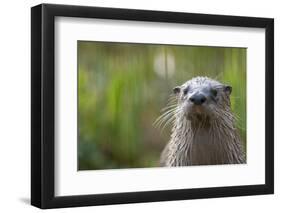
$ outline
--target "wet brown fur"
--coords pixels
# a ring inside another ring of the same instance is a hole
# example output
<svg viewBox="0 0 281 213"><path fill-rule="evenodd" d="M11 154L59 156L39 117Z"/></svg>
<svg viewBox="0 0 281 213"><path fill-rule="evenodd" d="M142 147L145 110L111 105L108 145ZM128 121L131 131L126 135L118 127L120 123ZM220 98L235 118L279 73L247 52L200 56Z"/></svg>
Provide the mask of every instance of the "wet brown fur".
<svg viewBox="0 0 281 213"><path fill-rule="evenodd" d="M216 103L210 102L207 107L208 113L191 113L190 111L186 112L185 98L182 92L177 95L175 101L171 106L168 112L158 120L158 123L166 125L169 123L173 123L171 138L161 154L160 163L161 166L177 166L200 165L233 164L240 164L246 162L245 155L242 149L241 140L236 127L236 120L231 110L229 94L223 91L224 85L216 81L206 77L195 77L181 86L182 89L191 86L196 88L205 85L209 85L216 88L218 92Z"/></svg>

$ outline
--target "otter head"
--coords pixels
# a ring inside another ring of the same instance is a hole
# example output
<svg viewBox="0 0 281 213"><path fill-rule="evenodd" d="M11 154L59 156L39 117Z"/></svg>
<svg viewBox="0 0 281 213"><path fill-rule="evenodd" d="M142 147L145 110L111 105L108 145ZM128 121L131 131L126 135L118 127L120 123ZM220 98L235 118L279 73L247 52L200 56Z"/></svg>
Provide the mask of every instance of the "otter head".
<svg viewBox="0 0 281 213"><path fill-rule="evenodd" d="M230 110L230 95L232 91L232 87L228 85L225 85L219 82L206 77L197 77L188 81L182 85L178 86L173 89L174 94L177 96L178 104L186 118L190 120L200 120L208 118L209 119L219 116L225 112Z"/></svg>

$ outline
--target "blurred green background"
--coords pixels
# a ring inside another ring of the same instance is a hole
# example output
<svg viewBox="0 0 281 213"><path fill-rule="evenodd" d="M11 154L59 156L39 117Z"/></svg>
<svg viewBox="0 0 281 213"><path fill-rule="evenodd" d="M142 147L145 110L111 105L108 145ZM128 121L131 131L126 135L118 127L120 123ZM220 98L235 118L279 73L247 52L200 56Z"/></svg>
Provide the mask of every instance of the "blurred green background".
<svg viewBox="0 0 281 213"><path fill-rule="evenodd" d="M230 48L195 46L116 43L106 42L78 41L78 92L79 96L78 107L78 124L79 128L78 155L78 170L148 167L157 166L161 152L170 137L170 125L162 132L153 126L153 122L161 115L161 109L165 107L174 87L181 84L195 76L207 76L232 86L233 90L231 97L232 108L238 118L238 125L244 144L246 148L246 48Z"/></svg>

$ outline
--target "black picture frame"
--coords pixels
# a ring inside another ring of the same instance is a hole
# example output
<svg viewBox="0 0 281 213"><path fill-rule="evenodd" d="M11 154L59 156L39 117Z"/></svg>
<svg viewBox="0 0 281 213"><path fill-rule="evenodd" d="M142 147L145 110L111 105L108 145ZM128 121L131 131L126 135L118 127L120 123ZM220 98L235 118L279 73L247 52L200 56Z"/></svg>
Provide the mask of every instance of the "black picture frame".
<svg viewBox="0 0 281 213"><path fill-rule="evenodd" d="M74 6L46 4L42 4L31 8L31 204L37 207L45 209L50 208L69 207L112 204L147 202L189 199L206 198L268 194L274 193L274 20L270 18L264 18L232 16L156 11L121 9L106 8L96 7ZM264 28L266 33L265 64L266 106L265 164L265 184L257 185L235 186L216 187L212 188L185 189L154 191L103 194L62 196L56 197L54 194L55 184L54 157L55 110L54 59L54 21L57 16L69 17L92 18L154 22L191 24L244 27L257 28Z"/></svg>

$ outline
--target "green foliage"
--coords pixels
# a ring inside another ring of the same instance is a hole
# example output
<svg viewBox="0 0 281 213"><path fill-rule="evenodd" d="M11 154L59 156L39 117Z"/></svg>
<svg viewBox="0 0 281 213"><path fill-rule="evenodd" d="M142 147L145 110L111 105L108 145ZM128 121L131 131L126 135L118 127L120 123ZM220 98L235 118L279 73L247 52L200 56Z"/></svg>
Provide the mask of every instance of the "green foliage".
<svg viewBox="0 0 281 213"><path fill-rule="evenodd" d="M165 106L174 86L179 85L191 78L197 76L207 76L233 86L231 99L234 112L238 117L238 126L246 148L246 48L225 48L142 44L127 44L103 42L94 42L78 41L78 81L79 99L78 103L79 129L78 158L80 170L141 167L157 166L161 151L169 139L170 127L162 133L152 125L160 113L161 108Z"/></svg>

